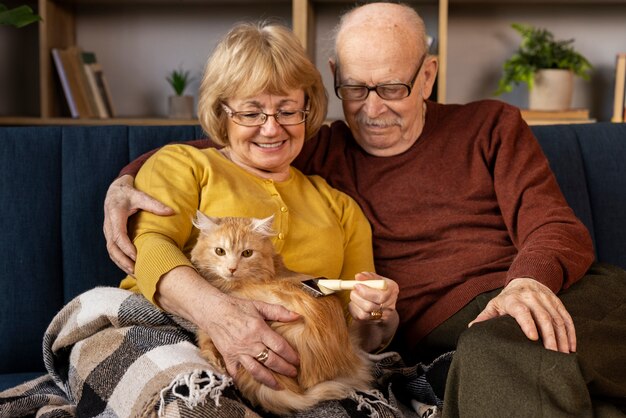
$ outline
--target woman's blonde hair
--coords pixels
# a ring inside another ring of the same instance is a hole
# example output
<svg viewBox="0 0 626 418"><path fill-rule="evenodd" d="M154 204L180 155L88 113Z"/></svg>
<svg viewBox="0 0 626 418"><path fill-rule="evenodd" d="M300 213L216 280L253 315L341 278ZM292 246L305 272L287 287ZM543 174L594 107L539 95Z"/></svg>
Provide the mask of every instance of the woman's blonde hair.
<svg viewBox="0 0 626 418"><path fill-rule="evenodd" d="M234 27L220 42L207 62L199 92L198 111L199 120L202 127L212 140L223 145L229 145L227 133L227 115L220 104L230 99L251 97L263 93L285 95L288 90L299 89L304 90L306 107L310 110L305 124L305 138L308 139L316 133L323 123L326 116L328 98L319 72L307 56L301 44L291 30L279 24L265 23L242 23Z"/></svg>

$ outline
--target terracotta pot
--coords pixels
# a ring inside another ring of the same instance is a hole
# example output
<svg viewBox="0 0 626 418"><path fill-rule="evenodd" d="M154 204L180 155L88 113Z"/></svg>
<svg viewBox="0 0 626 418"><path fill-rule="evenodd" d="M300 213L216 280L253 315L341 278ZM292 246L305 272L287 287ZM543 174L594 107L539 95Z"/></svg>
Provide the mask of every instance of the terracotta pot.
<svg viewBox="0 0 626 418"><path fill-rule="evenodd" d="M546 69L535 72L534 86L529 92L529 109L536 110L557 111L569 109L571 106L573 91L573 74L571 70L557 69Z"/></svg>
<svg viewBox="0 0 626 418"><path fill-rule="evenodd" d="M192 119L194 115L194 100L193 96L184 95L186 96L169 96L168 105L168 114L169 118L174 119Z"/></svg>

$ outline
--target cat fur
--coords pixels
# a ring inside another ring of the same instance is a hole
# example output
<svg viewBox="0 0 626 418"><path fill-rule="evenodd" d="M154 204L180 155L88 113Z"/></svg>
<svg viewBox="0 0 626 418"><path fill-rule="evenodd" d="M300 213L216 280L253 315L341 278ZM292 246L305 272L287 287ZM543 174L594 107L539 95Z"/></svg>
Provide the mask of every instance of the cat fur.
<svg viewBox="0 0 626 418"><path fill-rule="evenodd" d="M256 381L244 368L240 366L236 380L239 390L253 405L257 405L272 413L283 414L307 409L324 400L344 399L357 389L363 391L371 389L371 363L359 345L357 337L349 332L340 300L334 295L316 298L302 288L300 281L311 277L289 271L283 264L282 259L275 251L270 238L274 234L271 229L273 216L265 219L228 217L212 218L198 212L193 224L200 230L198 240L191 252L191 260L198 272L213 285L226 293L237 297L281 305L301 315L301 319L291 322L268 322L271 328L284 337L299 354L300 362L297 377L293 378L272 372L284 390L276 391ZM199 329L197 337L202 355L221 372L225 373L223 359L206 333ZM241 254L246 250L252 250L252 254L246 258ZM218 256L215 248L222 248L225 254Z"/></svg>

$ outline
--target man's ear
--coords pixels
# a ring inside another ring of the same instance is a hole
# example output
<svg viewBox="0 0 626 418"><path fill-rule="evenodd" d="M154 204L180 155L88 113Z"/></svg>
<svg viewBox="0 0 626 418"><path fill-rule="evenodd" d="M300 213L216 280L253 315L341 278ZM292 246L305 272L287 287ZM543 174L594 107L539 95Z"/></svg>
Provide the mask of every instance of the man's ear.
<svg viewBox="0 0 626 418"><path fill-rule="evenodd" d="M423 99L428 99L431 95L437 74L438 68L438 61L437 57L433 56L428 56L424 62L422 71L424 76L424 82L422 92Z"/></svg>
<svg viewBox="0 0 626 418"><path fill-rule="evenodd" d="M329 57L329 61L328 61L331 73L332 74L334 75L335 73L335 67L336 65L334 59L330 58Z"/></svg>

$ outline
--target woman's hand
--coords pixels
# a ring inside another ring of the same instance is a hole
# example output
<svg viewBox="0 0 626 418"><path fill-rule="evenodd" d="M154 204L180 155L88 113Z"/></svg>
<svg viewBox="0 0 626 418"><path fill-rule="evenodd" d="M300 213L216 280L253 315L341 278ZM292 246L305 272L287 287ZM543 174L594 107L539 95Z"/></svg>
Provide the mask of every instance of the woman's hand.
<svg viewBox="0 0 626 418"><path fill-rule="evenodd" d="M268 326L266 321L275 321L288 322L296 320L301 316L279 305L237 298L224 294L212 286L190 267L180 266L163 275L158 284L158 291L155 297L158 304L167 311L178 315L194 323L209 335L218 351L222 354L227 371L232 377L236 376L239 367L243 367L258 381L276 390L281 389L269 369L281 374L294 377L298 374L296 367L299 363L299 356L287 341ZM256 359L265 349L269 349L267 359L262 362Z"/></svg>
<svg viewBox="0 0 626 418"><path fill-rule="evenodd" d="M399 322L399 318L396 308L397 299L399 292L399 288L396 282L373 273L364 272L356 275L355 279L360 281L376 279L384 279L387 284L385 289L376 289L357 284L350 294L349 312L354 319L352 326L356 327L362 341L362 348L369 352L382 348L393 338Z"/></svg>
<svg viewBox="0 0 626 418"><path fill-rule="evenodd" d="M136 249L128 237L127 226L128 218L139 210L144 210L162 216L168 216L175 213L172 209L133 187L134 179L131 175L124 175L112 182L107 192L104 203L104 221L103 230L109 255L116 265L126 273L132 275L134 271L134 262L136 258Z"/></svg>
<svg viewBox="0 0 626 418"><path fill-rule="evenodd" d="M296 367L300 362L297 354L284 339L267 325L266 320L286 322L298 319L299 315L279 305L268 304L263 302L226 296L218 304L219 315L207 317L209 325L203 327L210 336L216 348L222 355L228 373L232 376L236 376L239 367L243 367L258 381L276 390L282 389L273 376L269 369L281 374L293 377L297 375ZM261 357L262 353L268 353L265 360Z"/></svg>

